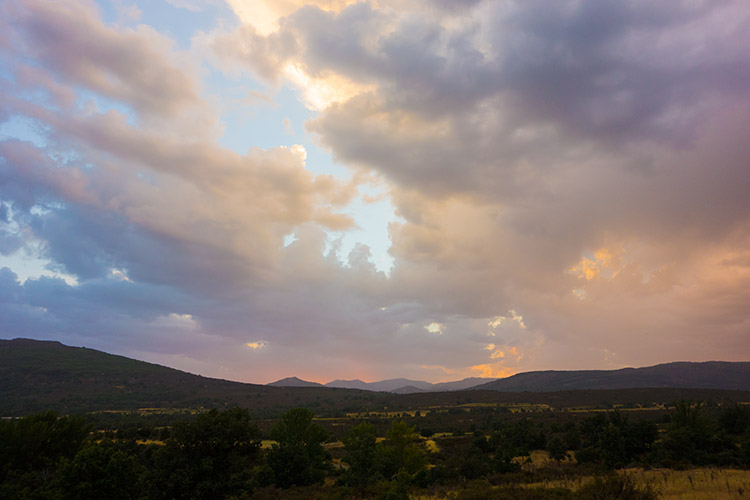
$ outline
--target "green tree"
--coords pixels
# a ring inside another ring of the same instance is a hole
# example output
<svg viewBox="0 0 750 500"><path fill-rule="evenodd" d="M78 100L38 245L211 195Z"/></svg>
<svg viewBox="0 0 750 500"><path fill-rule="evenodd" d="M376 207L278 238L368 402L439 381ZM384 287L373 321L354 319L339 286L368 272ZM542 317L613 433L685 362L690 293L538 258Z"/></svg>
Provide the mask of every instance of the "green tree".
<svg viewBox="0 0 750 500"><path fill-rule="evenodd" d="M657 427L651 422L644 421L638 422L632 422L620 412L615 411L586 418L581 423L580 428L582 445L580 450L576 452L576 457L579 462L593 462L612 468L623 466L649 451L657 437Z"/></svg>
<svg viewBox="0 0 750 500"><path fill-rule="evenodd" d="M215 409L188 422L179 422L173 426L170 439L155 455L155 465L151 480L152 496L158 498L181 499L213 499L252 492L254 484L251 469L258 456L260 431L252 422L248 410L241 408L235 408L221 412Z"/></svg>
<svg viewBox="0 0 750 500"><path fill-rule="evenodd" d="M51 411L13 420L0 420L0 498L31 498L50 487L58 462L63 458L72 458L79 450L90 430L84 419L80 417L58 417L57 412Z"/></svg>
<svg viewBox="0 0 750 500"><path fill-rule="evenodd" d="M351 429L343 441L346 453L343 460L349 467L345 474L345 481L352 486L361 489L373 483L377 480L376 461L376 436L373 424L362 422L361 424Z"/></svg>
<svg viewBox="0 0 750 500"><path fill-rule="evenodd" d="M556 436L548 440L547 445L547 450L553 460L560 461L564 459L567 455L567 448L565 443L560 437Z"/></svg>
<svg viewBox="0 0 750 500"><path fill-rule="evenodd" d="M386 433L386 440L379 445L377 453L381 471L384 477L389 480L393 479L400 471L410 476L415 475L425 467L426 463L424 451L419 445L420 439L414 427L407 424L402 420L392 422L392 428Z"/></svg>
<svg viewBox="0 0 750 500"><path fill-rule="evenodd" d="M734 435L741 435L750 429L750 407L738 405L737 403L724 407L719 417L719 427L726 433Z"/></svg>
<svg viewBox="0 0 750 500"><path fill-rule="evenodd" d="M111 443L90 443L81 449L72 460L63 459L57 475L57 486L62 492L62 497L67 500L85 500L95 498L105 498L113 500L123 500L137 498L140 490L139 477L142 472L142 468L134 456L128 454Z"/></svg>
<svg viewBox="0 0 750 500"><path fill-rule="evenodd" d="M513 458L520 457L529 457L532 449L544 449L546 438L542 429L536 429L532 421L528 418L524 418L510 425L501 425L491 436L490 443L494 451L492 463L494 471L501 473L513 472L520 469L520 464Z"/></svg>
<svg viewBox="0 0 750 500"><path fill-rule="evenodd" d="M329 467L330 457L321 445L327 438L327 434L322 427L312 422L313 412L304 408L296 408L288 411L271 431L271 438L279 443L272 446L267 455L267 462L273 472L275 485L286 488L296 485L301 486L322 483L325 476L325 472Z"/></svg>
<svg viewBox="0 0 750 500"><path fill-rule="evenodd" d="M661 459L670 462L676 462L691 463L700 465L710 463L717 449L717 442L714 437L710 422L703 412L701 403L695 403L686 400L682 400L675 403L675 407L670 416L670 423L666 433L660 444L659 455Z"/></svg>

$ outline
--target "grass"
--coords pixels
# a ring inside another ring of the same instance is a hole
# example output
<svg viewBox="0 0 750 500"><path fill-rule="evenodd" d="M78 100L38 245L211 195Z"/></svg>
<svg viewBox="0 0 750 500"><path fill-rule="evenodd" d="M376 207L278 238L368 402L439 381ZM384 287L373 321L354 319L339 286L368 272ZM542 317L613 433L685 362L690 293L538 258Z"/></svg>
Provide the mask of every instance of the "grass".
<svg viewBox="0 0 750 500"><path fill-rule="evenodd" d="M722 469L695 469L678 471L674 470L656 470L628 471L640 481L651 481L660 491L664 500L710 500L724 500L750 498L750 471L746 470Z"/></svg>
<svg viewBox="0 0 750 500"><path fill-rule="evenodd" d="M425 441L424 439L426 449L431 453L438 453L440 450L440 448L436 441L432 439L426 439Z"/></svg>
<svg viewBox="0 0 750 500"><path fill-rule="evenodd" d="M351 412L346 413L346 418L356 419L379 418L387 418L389 419L407 417L405 416L413 417L417 416L424 417L428 415L432 410L403 410L401 411L373 411Z"/></svg>
<svg viewBox="0 0 750 500"><path fill-rule="evenodd" d="M660 500L744 500L750 498L750 470L700 468L680 471L665 469L654 469L650 470L636 469L619 470L619 474L626 475L638 486L644 487L650 485L658 494ZM561 480L545 481L513 486L526 489L530 492L562 488L576 492L586 485L594 482L595 476L580 476ZM421 500L445 500L454 499L458 492L453 492L445 494L437 495L421 495L412 497Z"/></svg>
<svg viewBox="0 0 750 500"><path fill-rule="evenodd" d="M647 470L641 469L628 469L619 472L629 476L639 485L651 484L660 494L661 500L730 500L750 498L750 470L702 468L686 470L656 469ZM590 475L581 477L533 483L528 486L561 487L577 490L593 479Z"/></svg>

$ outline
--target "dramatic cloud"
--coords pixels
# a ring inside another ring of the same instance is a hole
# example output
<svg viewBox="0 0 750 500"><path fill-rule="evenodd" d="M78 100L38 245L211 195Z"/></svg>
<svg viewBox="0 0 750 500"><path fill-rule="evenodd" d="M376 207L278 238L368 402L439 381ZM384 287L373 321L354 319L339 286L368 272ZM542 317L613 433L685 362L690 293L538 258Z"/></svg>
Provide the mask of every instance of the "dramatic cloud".
<svg viewBox="0 0 750 500"><path fill-rule="evenodd" d="M137 15L123 1L118 6L130 23L108 24L104 9L92 2L17 0L2 6L0 119L7 131L0 141L0 254L9 260L0 274L0 315L6 337L31 336L103 348L212 375L262 382L290 375L319 379L405 376L435 380L553 368L609 368L685 359L746 359L750 353L750 167L750 8L740 2L477 1L226 1L237 17L194 28L179 43L146 8ZM355 206L378 198L392 202L397 217L386 220L394 264L388 275L378 270L366 244L345 253L337 236L360 230ZM226 95L250 96L235 105L260 116L241 153L225 145L231 128ZM47 266L46 275L22 281L14 265L30 255ZM211 1L172 2L176 14L201 12ZM320 173L324 149L345 173ZM279 113L277 125L262 116L261 102ZM305 105L304 114L289 104L288 92Z"/></svg>

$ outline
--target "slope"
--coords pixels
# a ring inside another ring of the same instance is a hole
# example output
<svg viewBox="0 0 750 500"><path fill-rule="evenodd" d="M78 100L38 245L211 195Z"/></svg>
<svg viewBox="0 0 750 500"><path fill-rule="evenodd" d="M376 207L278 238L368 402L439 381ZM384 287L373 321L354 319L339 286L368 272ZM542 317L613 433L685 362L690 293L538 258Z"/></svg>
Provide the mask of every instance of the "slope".
<svg viewBox="0 0 750 500"><path fill-rule="evenodd" d="M296 406L311 406L325 410L334 410L348 404L367 409L381 400L380 395L366 392L318 387L273 387L208 378L165 367L91 349L66 346L58 342L17 339L13 340L0 340L0 416L14 416L49 410L72 413L107 410L136 410L140 408L201 408L243 406L259 410L266 409L275 413Z"/></svg>
<svg viewBox="0 0 750 500"><path fill-rule="evenodd" d="M675 362L640 368L627 368L616 370L552 371L525 372L492 382L476 386L472 389L483 390L492 390L508 392L520 392L524 391L539 392L594 389L655 388L694 388L699 389L750 390L750 362L712 362Z"/></svg>

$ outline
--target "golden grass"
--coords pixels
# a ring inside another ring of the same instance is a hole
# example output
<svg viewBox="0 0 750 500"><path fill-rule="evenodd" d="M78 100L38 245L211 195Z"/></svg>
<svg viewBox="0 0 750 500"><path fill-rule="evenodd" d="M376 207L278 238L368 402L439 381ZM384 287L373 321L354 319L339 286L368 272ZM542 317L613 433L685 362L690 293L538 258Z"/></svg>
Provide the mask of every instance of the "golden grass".
<svg viewBox="0 0 750 500"><path fill-rule="evenodd" d="M658 469L651 470L635 469L622 470L618 473L630 475L639 485L652 484L660 494L660 500L744 500L750 498L750 471L745 470L701 468L681 471ZM545 481L525 485L529 487L562 487L575 491L594 478L590 476L556 481ZM445 500L446 497L436 496L417 496L418 500Z"/></svg>
<svg viewBox="0 0 750 500"><path fill-rule="evenodd" d="M750 498L750 471L746 470L703 468L686 470L656 469L649 470L637 469L630 469L619 471L620 474L626 474L633 478L640 485L652 484L660 494L660 499L665 500L733 500ZM528 486L561 487L576 490L594 478L589 476L587 477L573 478L556 481L545 481L531 484Z"/></svg>
<svg viewBox="0 0 750 500"><path fill-rule="evenodd" d="M681 471L656 469L645 471L641 470L625 471L641 482L652 482L660 491L664 500L690 499L695 500L730 500L750 497L750 471L729 469L694 469Z"/></svg>
<svg viewBox="0 0 750 500"><path fill-rule="evenodd" d="M425 442L425 446L427 450L431 453L438 453L440 450L440 448L436 441L432 439L427 439L423 442Z"/></svg>
<svg viewBox="0 0 750 500"><path fill-rule="evenodd" d="M146 439L144 440L136 440L136 443L142 445L155 445L164 446L166 442L159 440Z"/></svg>
<svg viewBox="0 0 750 500"><path fill-rule="evenodd" d="M434 410L404 410L402 411L378 411L352 412L346 413L346 417L354 419L371 418L398 418L406 416L412 417L419 416L425 416Z"/></svg>

